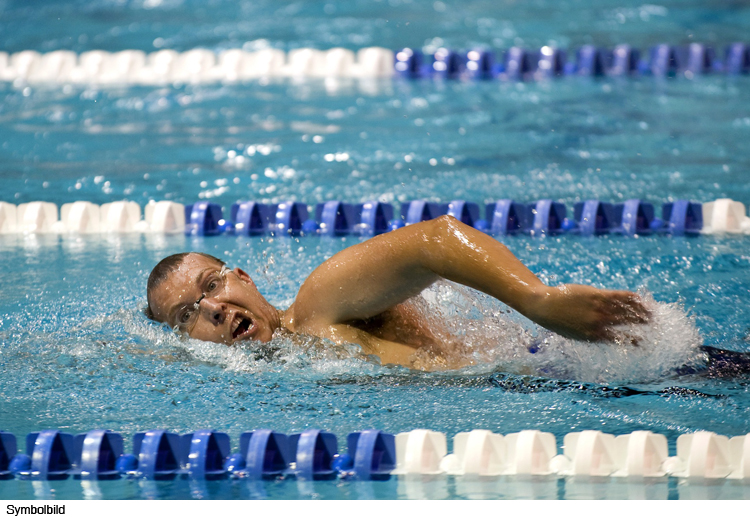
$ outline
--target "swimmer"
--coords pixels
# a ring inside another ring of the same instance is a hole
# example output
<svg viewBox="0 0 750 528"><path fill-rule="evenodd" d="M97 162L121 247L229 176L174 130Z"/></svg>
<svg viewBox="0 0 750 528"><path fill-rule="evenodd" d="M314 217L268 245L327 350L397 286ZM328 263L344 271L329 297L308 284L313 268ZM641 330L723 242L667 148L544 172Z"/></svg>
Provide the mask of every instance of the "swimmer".
<svg viewBox="0 0 750 528"><path fill-rule="evenodd" d="M613 341L625 337L616 326L648 322L649 314L637 294L627 291L605 290L578 284L547 286L515 257L506 246L489 236L449 216L443 216L377 236L341 251L315 269L303 283L292 305L286 310L275 309L260 293L249 275L240 268L229 270L219 259L200 253L183 253L164 258L152 271L147 284L147 315L152 319L169 325L179 333L197 339L230 345L247 340L269 342L278 329L320 337L338 344L352 343L361 346L365 353L377 355L382 363L413 367L417 350L426 350L439 355L440 344L426 325L405 302L442 278L476 289L494 297L543 327L569 338L588 341Z"/></svg>

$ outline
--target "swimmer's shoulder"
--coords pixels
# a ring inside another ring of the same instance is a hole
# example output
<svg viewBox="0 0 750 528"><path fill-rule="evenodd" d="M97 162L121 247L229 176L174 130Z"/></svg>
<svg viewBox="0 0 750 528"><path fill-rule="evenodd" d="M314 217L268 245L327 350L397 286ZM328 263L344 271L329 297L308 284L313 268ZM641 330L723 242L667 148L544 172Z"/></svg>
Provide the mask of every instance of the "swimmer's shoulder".
<svg viewBox="0 0 750 528"><path fill-rule="evenodd" d="M282 325L288 330L293 332L311 335L332 341L337 344L352 344L359 345L365 354L377 356L383 365L391 364L410 367L416 354L417 350L410 346L378 337L363 329L350 324L342 323L330 324L309 316L307 312L303 311L301 317L294 304L282 315Z"/></svg>

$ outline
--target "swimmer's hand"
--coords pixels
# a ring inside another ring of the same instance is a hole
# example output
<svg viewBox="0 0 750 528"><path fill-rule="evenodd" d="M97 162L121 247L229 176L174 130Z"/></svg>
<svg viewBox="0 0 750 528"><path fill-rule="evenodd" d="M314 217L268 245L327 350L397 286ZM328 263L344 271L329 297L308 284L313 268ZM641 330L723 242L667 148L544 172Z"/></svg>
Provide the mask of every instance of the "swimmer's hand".
<svg viewBox="0 0 750 528"><path fill-rule="evenodd" d="M622 325L648 323L650 315L637 294L627 291L603 290L589 286L574 284L566 284L561 286L545 288L538 296L527 316L538 324L565 337L585 341L606 341L633 340L628 336L613 328Z"/></svg>

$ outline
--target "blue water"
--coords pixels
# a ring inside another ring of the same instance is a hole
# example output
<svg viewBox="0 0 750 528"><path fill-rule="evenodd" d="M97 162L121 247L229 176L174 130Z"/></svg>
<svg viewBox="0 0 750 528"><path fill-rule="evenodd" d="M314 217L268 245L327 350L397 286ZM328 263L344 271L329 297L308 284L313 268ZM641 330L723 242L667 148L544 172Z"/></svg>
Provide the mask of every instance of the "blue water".
<svg viewBox="0 0 750 528"><path fill-rule="evenodd" d="M700 368L705 360L692 345L694 340L743 352L750 352L750 239L742 236L554 238L515 237L503 240L530 268L551 284L570 281L612 288L641 289L658 314L639 348L585 345L554 339L539 357L524 353L524 338L541 332L492 301L443 284L418 303L448 326L467 334L478 365L462 371L425 373L378 365L360 357L357 350L304 339L280 339L273 348L238 349L181 340L142 317L147 272L163 256L188 249L212 253L248 271L274 305L288 307L305 276L327 257L358 240L211 238L53 235L0 237L0 428L18 435L52 427L76 433L106 427L126 435L156 427L184 433L206 427L228 432L235 442L241 432L266 427L289 433L316 426L336 433L342 446L347 432L374 427L395 433L421 427L453 434L481 427L505 434L531 428L554 433L560 442L565 433L593 428L617 435L644 428L667 436L672 447L678 435L704 429L731 436L750 432L750 376L677 374L683 364ZM712 200L726 196L750 204L748 137L750 132L750 79L720 76L697 79L560 80L536 84L383 81L371 82L276 81L235 85L100 88L0 86L0 199L11 203L134 200L216 201L226 208L237 199L321 201L325 199L402 201L419 198L435 200L558 199L570 207L580 199ZM0 41L4 50L174 49L247 47L418 46L487 44L502 49L512 45L649 44L699 41L721 44L742 38L750 9L730 3L700 9L687 2L528 3L376 2L210 2L89 0L85 2L0 3ZM185 482L150 486L133 483L103 483L98 495L72 481L45 486L0 481L0 497L141 498L150 496L384 498L420 496L389 481L363 491L350 483L323 483L304 489L291 482L265 484L261 491L233 482L194 491ZM447 479L426 494L433 497L478 496ZM670 479L668 497L690 498L689 490ZM572 482L540 496L577 496ZM481 492L491 497L518 497L501 486Z"/></svg>

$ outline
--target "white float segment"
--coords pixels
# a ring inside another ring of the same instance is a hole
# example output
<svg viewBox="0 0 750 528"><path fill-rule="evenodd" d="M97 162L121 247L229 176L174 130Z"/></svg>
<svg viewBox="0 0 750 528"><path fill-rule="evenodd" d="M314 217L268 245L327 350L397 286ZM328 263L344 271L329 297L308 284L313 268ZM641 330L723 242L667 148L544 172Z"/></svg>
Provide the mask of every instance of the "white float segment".
<svg viewBox="0 0 750 528"><path fill-rule="evenodd" d="M129 233L138 230L138 225L141 220L141 210L139 205L135 202L125 200L104 204L100 208L100 226L102 232Z"/></svg>
<svg viewBox="0 0 750 528"><path fill-rule="evenodd" d="M728 478L735 479L750 479L750 434L745 434L747 435L734 437L729 440L729 454L732 471Z"/></svg>
<svg viewBox="0 0 750 528"><path fill-rule="evenodd" d="M98 77L94 82L105 84L131 84L137 82L142 79L142 74L146 64L146 57L145 53L139 50L124 50L106 56L102 64Z"/></svg>
<svg viewBox="0 0 750 528"><path fill-rule="evenodd" d="M561 460L557 459L560 466L558 473L563 474L594 476L609 476L617 470L615 456L615 439L614 435L592 430L587 430L577 433L570 433L564 436L564 458L571 462L567 464L560 464Z"/></svg>
<svg viewBox="0 0 750 528"><path fill-rule="evenodd" d="M746 215L746 210L745 205L739 202L724 198L711 202L704 203L702 207L703 220L704 224L703 233L750 233L750 220Z"/></svg>
<svg viewBox="0 0 750 528"><path fill-rule="evenodd" d="M17 230L17 206L6 202L0 202L0 234L6 234L15 233Z"/></svg>
<svg viewBox="0 0 750 528"><path fill-rule="evenodd" d="M65 50L57 50L43 55L31 65L27 74L27 81L30 83L63 83L70 82L72 77L72 73L77 66L78 57L74 52Z"/></svg>
<svg viewBox="0 0 750 528"><path fill-rule="evenodd" d="M493 433L487 430L474 430L470 432L463 432L455 435L453 445L453 453L444 458L440 466L443 471L449 474L456 475L495 476L503 474L506 470L506 449L505 440L502 435Z"/></svg>
<svg viewBox="0 0 750 528"><path fill-rule="evenodd" d="M666 475L663 465L668 457L668 444L665 436L647 431L636 431L630 434L617 436L615 440L615 450L614 454L617 469L611 476L661 477Z"/></svg>
<svg viewBox="0 0 750 528"><path fill-rule="evenodd" d="M326 73L326 65L325 54L318 50L310 48L301 48L289 52L287 56L287 63L284 69L285 74L290 77L324 77Z"/></svg>
<svg viewBox="0 0 750 528"><path fill-rule="evenodd" d="M324 60L325 64L323 73L326 77L343 78L351 77L354 73L355 57L354 53L350 50L342 48L334 48L325 52Z"/></svg>
<svg viewBox="0 0 750 528"><path fill-rule="evenodd" d="M396 447L397 468L391 473L397 475L434 475L443 473L440 467L441 462L447 454L447 446L446 437L444 433L421 429L398 434L395 439Z"/></svg>
<svg viewBox="0 0 750 528"><path fill-rule="evenodd" d="M534 430L527 430L510 434L505 436L509 474L540 475L547 475L552 473L550 462L557 453L556 440L553 434Z"/></svg>
<svg viewBox="0 0 750 528"><path fill-rule="evenodd" d="M100 209L98 205L85 201L77 201L72 203L63 204L60 209L60 220L63 232L85 234L96 233L100 232Z"/></svg>
<svg viewBox="0 0 750 528"><path fill-rule="evenodd" d="M706 431L700 431L695 433L682 435L677 438L677 456L668 458L664 464L664 468L670 476L681 477L722 478L728 476L731 471L729 459L729 441L727 437Z"/></svg>
<svg viewBox="0 0 750 528"><path fill-rule="evenodd" d="M251 79L255 74L253 70L254 62L254 54L240 49L223 50L219 55L214 75L217 80L235 81L240 80Z"/></svg>
<svg viewBox="0 0 750 528"><path fill-rule="evenodd" d="M146 85L155 85L166 84L170 82L172 74L172 67L179 57L179 53L174 50L166 49L153 52L147 55L145 64L139 71L137 75L137 82Z"/></svg>
<svg viewBox="0 0 750 528"><path fill-rule="evenodd" d="M185 232L185 206L176 202L166 201L159 202L149 202L145 208L145 220L148 225L148 231L153 233L176 234Z"/></svg>
<svg viewBox="0 0 750 528"><path fill-rule="evenodd" d="M392 51L384 48L371 47L362 49L357 52L357 57L356 70L360 77L390 77L395 74L394 63L394 55Z"/></svg>
<svg viewBox="0 0 750 528"><path fill-rule="evenodd" d="M179 54L172 65L170 80L174 82L194 83L209 82L217 79L213 76L216 65L216 57L214 53L206 49L195 49Z"/></svg>
<svg viewBox="0 0 750 528"><path fill-rule="evenodd" d="M98 82L105 63L111 54L107 52L99 50L93 50L81 54L78 58L77 65L70 73L70 81L74 83L85 83Z"/></svg>
<svg viewBox="0 0 750 528"><path fill-rule="evenodd" d="M58 220L58 209L55 204L47 202L36 201L23 204L19 204L17 210L17 228L19 232L26 233L49 233L53 231L54 227Z"/></svg>
<svg viewBox="0 0 750 528"><path fill-rule="evenodd" d="M270 49L261 50L254 53L253 66L257 77L261 77L283 75L284 71L284 67L286 60L286 56L282 50L274 49Z"/></svg>
<svg viewBox="0 0 750 528"><path fill-rule="evenodd" d="M31 50L27 50L15 53L10 56L9 61L8 73L10 76L9 80L20 80L25 81L29 72L33 70L35 66L40 60L41 56L38 52Z"/></svg>

